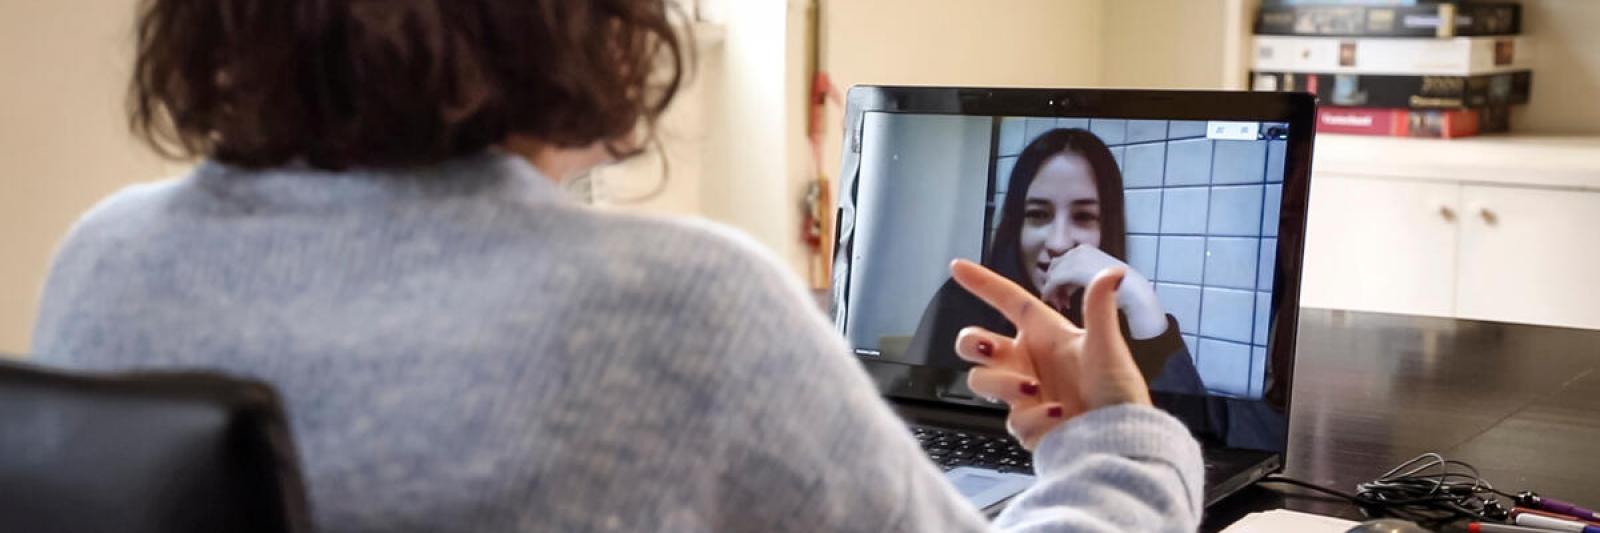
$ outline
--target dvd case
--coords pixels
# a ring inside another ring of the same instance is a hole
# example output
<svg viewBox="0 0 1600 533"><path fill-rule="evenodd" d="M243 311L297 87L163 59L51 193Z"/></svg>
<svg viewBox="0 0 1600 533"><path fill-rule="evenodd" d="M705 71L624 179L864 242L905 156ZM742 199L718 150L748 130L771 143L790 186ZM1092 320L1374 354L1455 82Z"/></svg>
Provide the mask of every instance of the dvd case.
<svg viewBox="0 0 1600 533"><path fill-rule="evenodd" d="M1470 76L1369 75L1320 73L1252 72L1252 91L1308 92L1318 95L1324 105L1363 107L1430 109L1452 109L1525 104L1529 102L1533 72L1525 70L1504 73Z"/></svg>
<svg viewBox="0 0 1600 533"><path fill-rule="evenodd" d="M1370 38L1341 38L1262 35L1255 37L1254 70L1261 71L1307 73L1420 75L1466 76L1530 69L1532 54L1530 43L1521 37L1460 37L1448 39Z"/></svg>
<svg viewBox="0 0 1600 533"><path fill-rule="evenodd" d="M1486 4L1440 4L1386 7L1380 6L1328 4L1304 5L1266 5L1259 10L1254 33L1265 35L1339 36L1348 37L1437 37L1517 35L1521 30L1521 5L1506 3Z"/></svg>

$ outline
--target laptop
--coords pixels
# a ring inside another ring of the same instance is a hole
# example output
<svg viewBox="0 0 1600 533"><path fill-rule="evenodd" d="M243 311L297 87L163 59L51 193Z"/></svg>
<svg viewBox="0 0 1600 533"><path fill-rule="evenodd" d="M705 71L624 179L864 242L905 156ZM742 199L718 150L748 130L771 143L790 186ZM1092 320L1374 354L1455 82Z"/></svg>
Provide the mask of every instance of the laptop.
<svg viewBox="0 0 1600 533"><path fill-rule="evenodd" d="M967 364L954 355L954 337L963 326L980 325L1002 334L1015 332L1000 316L950 280L948 264L958 257L984 264L1038 294L1041 284L1054 289L1042 299L1077 323L1083 289L1040 283L1075 259L1056 259L1085 244L1137 272L1160 304L1123 306L1124 332L1157 405L1182 420L1203 445L1207 471L1207 506L1282 468L1287 441L1300 279L1316 105L1312 95L1283 93L857 86L848 95L834 259L832 306L837 326L877 385L933 459L968 499L992 514L1033 481L1031 457L1005 432L1005 406L977 396L966 385Z"/></svg>

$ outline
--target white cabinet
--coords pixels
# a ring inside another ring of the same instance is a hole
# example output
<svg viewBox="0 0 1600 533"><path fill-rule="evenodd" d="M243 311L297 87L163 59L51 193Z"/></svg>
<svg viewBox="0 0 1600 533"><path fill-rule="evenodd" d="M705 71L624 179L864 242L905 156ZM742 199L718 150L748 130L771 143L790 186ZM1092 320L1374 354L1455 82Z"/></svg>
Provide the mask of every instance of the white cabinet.
<svg viewBox="0 0 1600 533"><path fill-rule="evenodd" d="M1455 307L1457 223L1459 217L1460 187L1454 184L1318 175L1311 190L1301 305L1315 307L1451 317Z"/></svg>
<svg viewBox="0 0 1600 533"><path fill-rule="evenodd" d="M1460 248L1456 294L1456 315L1463 318L1600 329L1600 192L1492 186L1462 185Z"/></svg>
<svg viewBox="0 0 1600 533"><path fill-rule="evenodd" d="M1600 329L1600 140L1575 138L1495 138L1452 142L1320 136L1311 194L1301 306Z"/></svg>

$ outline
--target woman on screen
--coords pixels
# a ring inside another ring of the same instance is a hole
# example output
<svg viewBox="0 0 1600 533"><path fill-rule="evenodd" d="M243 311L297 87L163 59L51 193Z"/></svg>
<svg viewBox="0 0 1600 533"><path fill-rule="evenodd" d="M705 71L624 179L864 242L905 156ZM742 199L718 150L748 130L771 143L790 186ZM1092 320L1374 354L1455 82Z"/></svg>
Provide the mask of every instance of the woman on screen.
<svg viewBox="0 0 1600 533"><path fill-rule="evenodd" d="M1126 224L1121 173L1108 147L1095 134L1083 129L1055 129L1035 138L1020 154L1009 178L1006 197L984 265L1022 286L1077 324L1081 324L1082 290L1097 272L1113 266L1126 267ZM1155 391L1203 395L1204 387L1180 335L1177 321L1163 309L1148 278L1131 269L1117 292L1125 334L1136 361ZM997 333L1010 334L1009 324L998 314L951 281L940 289L926 310L910 345L911 354L925 354L932 365L965 367L953 349L957 333L965 326L980 326Z"/></svg>

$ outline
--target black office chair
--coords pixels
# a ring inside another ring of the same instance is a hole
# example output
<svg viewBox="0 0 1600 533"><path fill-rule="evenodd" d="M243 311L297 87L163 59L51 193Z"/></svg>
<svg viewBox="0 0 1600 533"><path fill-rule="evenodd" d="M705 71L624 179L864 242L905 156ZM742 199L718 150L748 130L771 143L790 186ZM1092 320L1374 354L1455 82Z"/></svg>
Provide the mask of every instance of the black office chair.
<svg viewBox="0 0 1600 533"><path fill-rule="evenodd" d="M194 532L277 533L310 531L306 499L293 446L275 391L265 384L206 374L83 375L0 361L0 530L37 533L179 533Z"/></svg>

